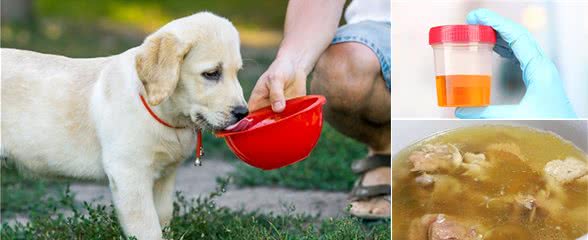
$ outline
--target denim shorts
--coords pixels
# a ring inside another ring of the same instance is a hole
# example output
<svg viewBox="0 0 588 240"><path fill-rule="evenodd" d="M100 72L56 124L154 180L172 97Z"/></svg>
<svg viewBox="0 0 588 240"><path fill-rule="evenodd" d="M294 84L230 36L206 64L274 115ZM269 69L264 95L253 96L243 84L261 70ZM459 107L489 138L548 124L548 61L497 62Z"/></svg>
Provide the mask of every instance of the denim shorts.
<svg viewBox="0 0 588 240"><path fill-rule="evenodd" d="M390 22L363 21L357 23L344 25L338 29L334 38L332 44L347 42L357 42L366 46L372 50L378 58L383 78L389 91L390 91L391 75L391 61Z"/></svg>

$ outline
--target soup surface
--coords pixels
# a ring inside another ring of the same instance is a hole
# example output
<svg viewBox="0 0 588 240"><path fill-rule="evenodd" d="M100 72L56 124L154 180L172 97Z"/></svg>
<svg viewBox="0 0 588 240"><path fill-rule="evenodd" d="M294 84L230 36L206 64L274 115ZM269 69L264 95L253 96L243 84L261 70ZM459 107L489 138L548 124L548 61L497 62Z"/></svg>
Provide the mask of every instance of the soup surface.
<svg viewBox="0 0 588 240"><path fill-rule="evenodd" d="M553 134L524 127L486 125L457 129L428 138L405 149L395 156L392 169L393 173L392 198L393 239L425 240L434 239L577 239L588 232L588 171L586 154L570 143Z"/></svg>

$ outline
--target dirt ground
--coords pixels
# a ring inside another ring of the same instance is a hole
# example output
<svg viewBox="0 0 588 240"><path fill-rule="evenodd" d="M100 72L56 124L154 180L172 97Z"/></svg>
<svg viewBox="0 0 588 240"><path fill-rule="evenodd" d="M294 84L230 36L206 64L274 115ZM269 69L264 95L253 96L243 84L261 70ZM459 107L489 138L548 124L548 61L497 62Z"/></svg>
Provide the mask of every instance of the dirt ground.
<svg viewBox="0 0 588 240"><path fill-rule="evenodd" d="M270 212L280 214L288 212L286 206L295 206L293 213L302 213L314 215L319 214L323 218L336 217L345 215L345 209L347 206L347 194L345 193L318 191L301 191L284 188L272 187L256 187L238 188L234 186L229 186L224 194L216 200L216 205L228 207L232 209L258 210L265 213ZM196 197L201 195L205 196L209 193L215 190L217 177L224 177L234 170L234 166L227 162L222 160L206 160L201 167L197 167L189 165L183 165L178 172L176 184L176 190L182 192L187 198ZM81 184L77 183L71 185L71 189L76 195L76 201L90 201L95 200L105 204L109 204L111 200L111 196L108 187L103 185L85 183Z"/></svg>

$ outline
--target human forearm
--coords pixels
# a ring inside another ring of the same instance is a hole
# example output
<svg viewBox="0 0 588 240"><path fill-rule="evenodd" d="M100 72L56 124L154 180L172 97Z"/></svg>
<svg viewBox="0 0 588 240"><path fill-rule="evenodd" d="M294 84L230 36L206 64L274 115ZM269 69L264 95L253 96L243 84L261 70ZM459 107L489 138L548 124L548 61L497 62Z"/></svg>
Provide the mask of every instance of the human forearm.
<svg viewBox="0 0 588 240"><path fill-rule="evenodd" d="M307 76L313 68L319 57L329 45L336 31L344 5L345 0L291 0L288 5L285 23L284 36L276 58L270 66L258 80L249 100L249 109L252 111L271 104L273 112L282 112L285 108L285 99L303 95L306 93L306 80Z"/></svg>
<svg viewBox="0 0 588 240"><path fill-rule="evenodd" d="M327 48L335 34L342 12L344 6L345 0L291 0L288 5L287 13L285 23L284 36L278 52L277 59L287 59L294 64L297 71L303 71L304 74L308 74L312 69L322 52Z"/></svg>

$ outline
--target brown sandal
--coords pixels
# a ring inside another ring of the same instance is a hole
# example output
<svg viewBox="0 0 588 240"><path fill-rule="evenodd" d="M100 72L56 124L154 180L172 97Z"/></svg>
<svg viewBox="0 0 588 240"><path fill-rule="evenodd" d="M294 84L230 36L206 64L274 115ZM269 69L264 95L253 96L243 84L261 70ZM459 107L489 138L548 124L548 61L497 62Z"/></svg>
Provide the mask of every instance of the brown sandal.
<svg viewBox="0 0 588 240"><path fill-rule="evenodd" d="M391 184L382 184L370 186L366 186L362 185L365 174L369 171L381 167L391 167L391 155L384 155L376 154L363 159L353 162L351 167L353 172L362 175L355 183L350 193L349 198L350 201L362 201L377 198L381 198L391 203ZM384 216L369 214L365 214L361 215L353 214L355 216L364 219L386 219L391 217L389 216Z"/></svg>

